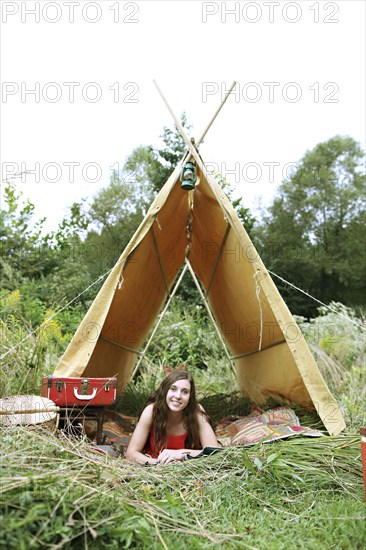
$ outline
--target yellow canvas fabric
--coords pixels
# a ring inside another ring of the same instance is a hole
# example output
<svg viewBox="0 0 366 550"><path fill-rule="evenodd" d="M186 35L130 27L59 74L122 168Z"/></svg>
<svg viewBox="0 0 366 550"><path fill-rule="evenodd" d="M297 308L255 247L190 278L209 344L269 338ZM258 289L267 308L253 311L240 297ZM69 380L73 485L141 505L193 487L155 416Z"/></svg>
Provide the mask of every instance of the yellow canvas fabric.
<svg viewBox="0 0 366 550"><path fill-rule="evenodd" d="M179 176L183 159L152 204L145 218L111 272L79 327L55 370L55 374L63 376L90 376L97 377L118 376L118 392L125 387L129 380L145 338L153 325L187 256L204 290L222 335L233 357L241 392L260 404L272 395L309 408L316 408L329 434L337 434L346 427L340 410L324 381L297 324L289 311L230 203L217 183L198 169L198 179L194 192L183 191L180 187Z"/></svg>

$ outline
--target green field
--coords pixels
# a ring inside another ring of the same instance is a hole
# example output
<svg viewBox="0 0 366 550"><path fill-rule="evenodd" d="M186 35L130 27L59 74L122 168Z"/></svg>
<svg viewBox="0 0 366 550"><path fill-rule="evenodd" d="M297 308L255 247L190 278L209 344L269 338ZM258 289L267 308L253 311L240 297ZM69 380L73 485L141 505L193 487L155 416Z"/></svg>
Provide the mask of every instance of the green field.
<svg viewBox="0 0 366 550"><path fill-rule="evenodd" d="M143 467L130 465L122 459L110 459L89 450L87 443L70 441L61 436L55 437L42 429L9 429L3 438L2 528L1 541L4 548L184 548L211 548L218 544L231 548L258 548L262 549L317 548L362 549L365 543L365 508L360 463L359 437L347 436L309 440L302 438L262 445L246 450L233 448L213 456L165 467Z"/></svg>
<svg viewBox="0 0 366 550"><path fill-rule="evenodd" d="M199 549L220 546L227 548L256 548L261 550L324 549L355 550L366 546L366 514L361 463L359 428L365 424L365 342L362 328L333 313L324 312L311 323L299 320L330 388L341 407L347 424L346 431L336 437L307 438L301 437L245 448L231 448L211 456L168 466L146 467L131 465L121 458L112 458L93 452L86 440L73 439L46 427L2 428L1 433L2 456L1 513L0 546L11 549L48 548L146 548ZM146 396L162 376L160 366L165 360L174 365L178 357L188 353L184 359L191 364L203 403L213 417L229 412L234 402L224 395L235 391L235 380L215 339L200 311L173 307L161 329L147 363L119 401L119 407L129 414L136 413L143 403ZM12 395L21 381L28 392L39 392L41 370L29 373L19 357L17 371L15 358L7 361L6 395ZM296 410L302 424L319 427L319 420L315 415ZM338 323L337 339L327 337L324 327L334 322ZM354 319L353 313L338 306L341 311ZM177 340L175 331L186 336ZM46 360L41 367L48 370Z"/></svg>

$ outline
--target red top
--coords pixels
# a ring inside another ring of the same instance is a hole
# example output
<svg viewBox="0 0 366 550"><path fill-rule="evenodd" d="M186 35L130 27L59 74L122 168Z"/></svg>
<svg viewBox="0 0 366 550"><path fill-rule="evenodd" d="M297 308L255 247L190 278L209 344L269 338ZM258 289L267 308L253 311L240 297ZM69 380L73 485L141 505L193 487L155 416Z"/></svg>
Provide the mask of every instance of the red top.
<svg viewBox="0 0 366 550"><path fill-rule="evenodd" d="M184 449L185 447L185 440L187 436L187 432L179 435L169 435L168 433L167 440L167 444L160 449L154 452L154 444L155 442L154 437L154 433L155 432L151 431L147 442L145 448L144 452L153 458L157 458L159 454L162 450L166 448L175 450Z"/></svg>

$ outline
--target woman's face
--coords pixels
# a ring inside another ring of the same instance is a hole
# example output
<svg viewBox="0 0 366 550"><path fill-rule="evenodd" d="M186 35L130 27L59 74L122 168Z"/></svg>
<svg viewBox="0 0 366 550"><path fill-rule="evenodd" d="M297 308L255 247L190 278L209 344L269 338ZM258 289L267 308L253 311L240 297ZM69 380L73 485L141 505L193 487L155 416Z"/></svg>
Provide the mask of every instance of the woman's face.
<svg viewBox="0 0 366 550"><path fill-rule="evenodd" d="M189 381L185 379L180 379L182 380L178 380L172 384L167 393L166 399L166 403L169 409L174 412L179 412L184 410L187 406L189 402L190 396L191 385Z"/></svg>

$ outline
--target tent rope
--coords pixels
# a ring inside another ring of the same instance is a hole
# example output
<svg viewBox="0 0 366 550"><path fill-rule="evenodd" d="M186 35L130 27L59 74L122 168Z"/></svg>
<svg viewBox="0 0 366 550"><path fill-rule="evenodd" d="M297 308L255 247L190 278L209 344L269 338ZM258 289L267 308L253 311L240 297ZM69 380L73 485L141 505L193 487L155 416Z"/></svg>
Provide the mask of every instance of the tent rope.
<svg viewBox="0 0 366 550"><path fill-rule="evenodd" d="M323 306L332 312L347 320L360 328L365 331L366 331L365 327L359 323L355 321L350 317L341 313L334 308L326 304L300 288L286 280L280 276L270 270L266 268L267 271L272 275L276 277L286 284L307 296Z"/></svg>
<svg viewBox="0 0 366 550"><path fill-rule="evenodd" d="M188 267L193 280L198 290L204 305L205 305L208 314L213 325L215 329L224 351L229 361L231 367L234 373L236 373L235 365L234 364L224 341L220 330L214 317L208 302L202 290L198 280L192 267L188 259L186 257L185 262Z"/></svg>
<svg viewBox="0 0 366 550"><path fill-rule="evenodd" d="M57 315L67 308L79 298L86 292L96 284L104 278L111 272L113 268L112 268L102 275L75 297L64 306L48 318L40 325L32 331L23 339L14 346L13 346L6 352L0 356L0 362L4 358L10 353L14 351L29 339L33 335L40 331L44 325L45 325L50 321Z"/></svg>
<svg viewBox="0 0 366 550"><path fill-rule="evenodd" d="M185 250L185 257L187 258L189 257L192 245L192 228L193 216L194 196L194 190L193 190L188 193L189 208L189 214L187 218L186 225L186 230L187 244Z"/></svg>
<svg viewBox="0 0 366 550"><path fill-rule="evenodd" d="M164 269L163 263L158 245L153 227L152 225L150 229L152 236L153 242L160 268L163 280L165 280L164 281L165 286L168 296L170 291L168 283Z"/></svg>
<svg viewBox="0 0 366 550"><path fill-rule="evenodd" d="M141 353L140 357L133 371L131 377L132 381L139 369L141 363L144 358L146 358L146 353L159 327L161 322L165 316L166 313L169 307L170 303L178 289L180 285L185 273L187 269L187 266L184 267L175 286L173 290L169 295L168 291L168 299L164 308L156 324L144 349Z"/></svg>
<svg viewBox="0 0 366 550"><path fill-rule="evenodd" d="M259 307L260 319L260 333L258 351L261 351L262 347L263 327L263 314L260 296L260 293L261 289L259 284L257 278L260 272L259 270L254 273L253 277L255 282L256 288L256 296L258 303Z"/></svg>
<svg viewBox="0 0 366 550"><path fill-rule="evenodd" d="M228 222L225 232L224 236L220 245L220 248L216 257L215 261L210 277L209 281L207 285L207 289L205 292L206 297L208 296L213 279L216 272L217 267L221 257L222 253L224 247L229 233L231 228L229 223Z"/></svg>

